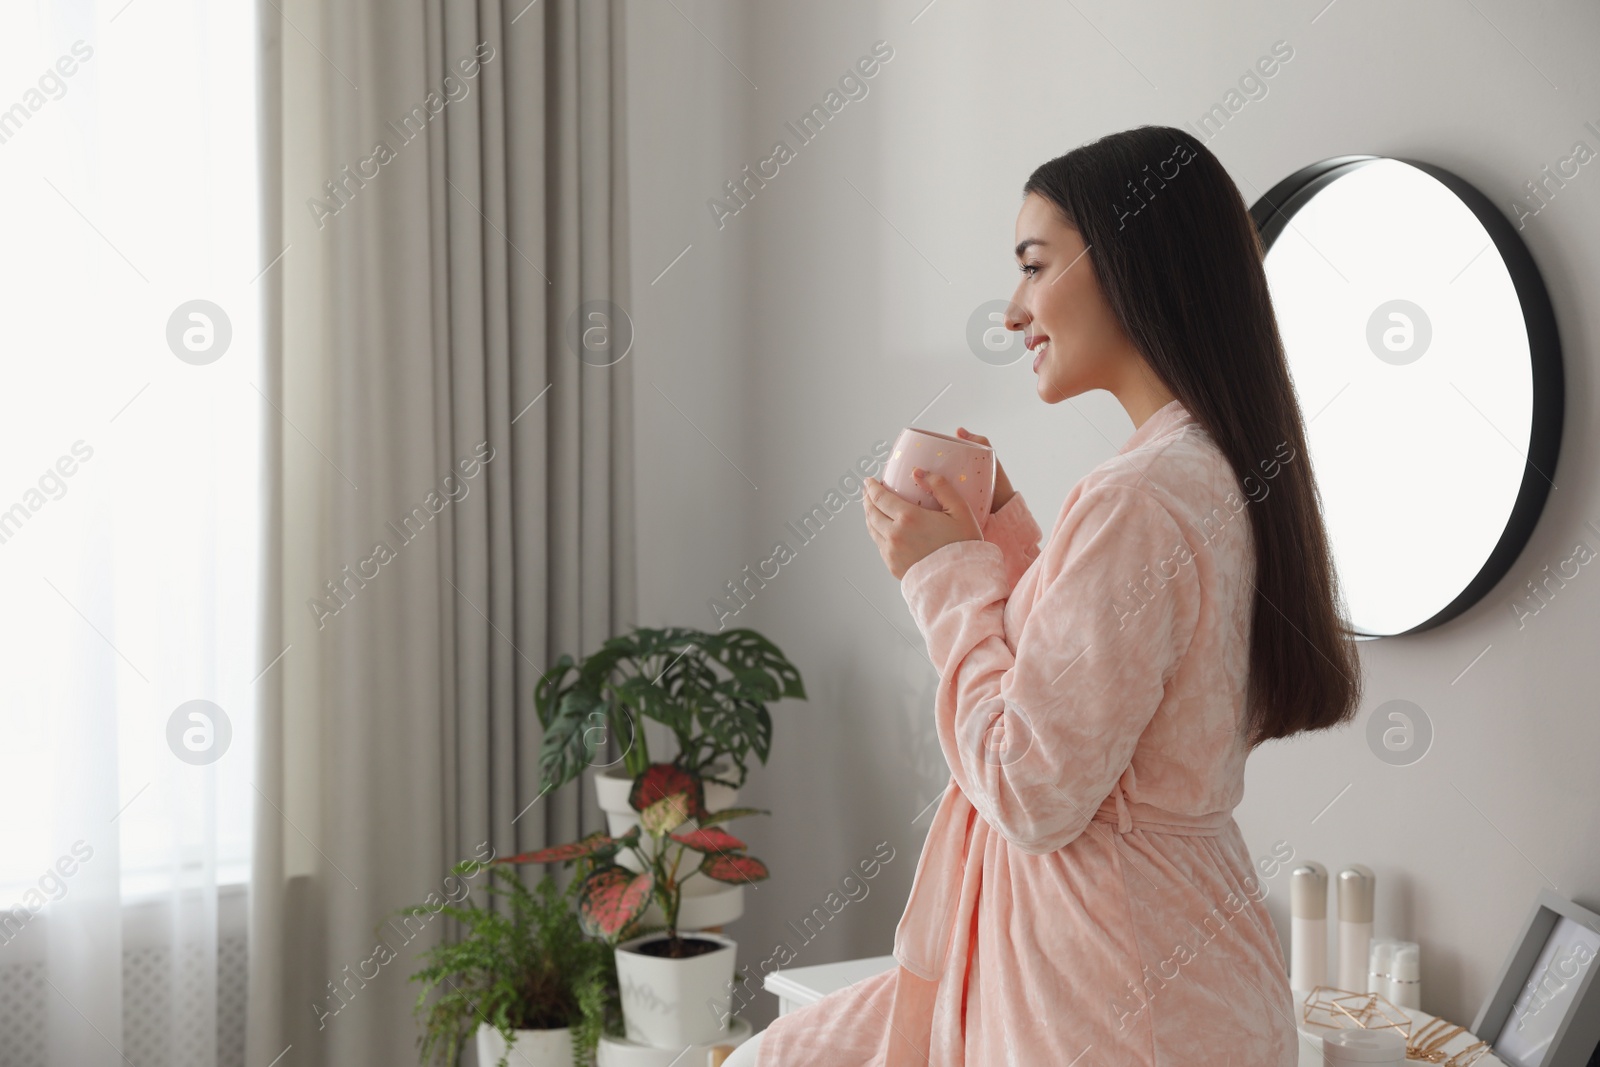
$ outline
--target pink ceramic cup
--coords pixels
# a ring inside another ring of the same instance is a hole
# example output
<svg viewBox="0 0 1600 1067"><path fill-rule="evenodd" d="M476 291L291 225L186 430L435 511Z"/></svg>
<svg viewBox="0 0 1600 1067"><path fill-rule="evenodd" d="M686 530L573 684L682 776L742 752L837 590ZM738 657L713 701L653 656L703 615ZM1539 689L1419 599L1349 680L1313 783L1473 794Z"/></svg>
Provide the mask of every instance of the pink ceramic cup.
<svg viewBox="0 0 1600 1067"><path fill-rule="evenodd" d="M990 446L931 431L908 427L899 433L881 481L899 496L929 510L943 510L932 494L921 487L912 476L913 467L920 467L927 472L943 474L971 508L981 526L989 515L994 488L996 466L994 452Z"/></svg>

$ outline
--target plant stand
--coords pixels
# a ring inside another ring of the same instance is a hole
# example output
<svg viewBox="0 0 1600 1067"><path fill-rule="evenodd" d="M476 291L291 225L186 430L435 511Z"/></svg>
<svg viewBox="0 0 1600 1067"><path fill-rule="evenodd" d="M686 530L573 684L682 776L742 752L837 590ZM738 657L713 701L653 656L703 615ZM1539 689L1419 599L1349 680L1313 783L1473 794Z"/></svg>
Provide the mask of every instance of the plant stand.
<svg viewBox="0 0 1600 1067"><path fill-rule="evenodd" d="M683 1046L669 1049L662 1049L618 1038L601 1037L597 1051L597 1067L715 1067L728 1052L749 1040L753 1033L751 1024L735 1016L730 1022L728 1034L711 1043L692 1046L686 1052Z"/></svg>

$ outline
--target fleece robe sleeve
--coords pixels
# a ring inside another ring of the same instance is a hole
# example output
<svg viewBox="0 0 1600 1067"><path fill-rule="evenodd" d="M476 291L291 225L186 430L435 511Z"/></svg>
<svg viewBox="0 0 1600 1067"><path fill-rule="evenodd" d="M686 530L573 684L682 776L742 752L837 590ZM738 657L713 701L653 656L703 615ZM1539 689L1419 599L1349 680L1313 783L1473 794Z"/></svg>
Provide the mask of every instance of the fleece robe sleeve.
<svg viewBox="0 0 1600 1067"><path fill-rule="evenodd" d="M1038 855L1060 849L1082 833L1125 769L1197 627L1200 597L1196 560L1176 519L1153 495L1136 487L1102 484L1083 491L1067 508L1040 559L1038 595L1012 651L1003 628L1010 564L1000 544L972 539L943 546L906 570L900 586L941 678L934 705L938 740L958 786L984 820L1023 851Z"/></svg>
<svg viewBox="0 0 1600 1067"><path fill-rule="evenodd" d="M1012 589L1022 574L1039 554L1042 531L1020 493L1014 492L1012 497L1000 508L990 513L982 530L984 540L1000 547L1006 568L1006 588Z"/></svg>

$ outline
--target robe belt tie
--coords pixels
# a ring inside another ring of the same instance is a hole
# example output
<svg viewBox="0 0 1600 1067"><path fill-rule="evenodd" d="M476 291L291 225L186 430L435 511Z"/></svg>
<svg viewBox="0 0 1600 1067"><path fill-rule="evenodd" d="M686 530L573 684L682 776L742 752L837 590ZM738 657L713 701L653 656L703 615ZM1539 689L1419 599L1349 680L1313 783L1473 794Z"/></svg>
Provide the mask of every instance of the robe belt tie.
<svg viewBox="0 0 1600 1067"><path fill-rule="evenodd" d="M1117 833L1126 834L1136 830L1192 836L1218 836L1232 821L1232 811L1211 812L1200 815L1187 815L1166 810L1153 805L1128 801L1119 782L1095 812L1092 821L1114 824Z"/></svg>

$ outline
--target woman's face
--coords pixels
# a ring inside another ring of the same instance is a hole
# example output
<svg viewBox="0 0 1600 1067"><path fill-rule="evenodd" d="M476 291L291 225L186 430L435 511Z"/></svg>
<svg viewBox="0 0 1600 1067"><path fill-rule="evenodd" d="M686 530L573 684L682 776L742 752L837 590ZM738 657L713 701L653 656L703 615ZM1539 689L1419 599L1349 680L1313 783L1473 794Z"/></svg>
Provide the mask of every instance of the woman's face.
<svg viewBox="0 0 1600 1067"><path fill-rule="evenodd" d="M1026 195L1016 222L1017 258L1022 275L1006 315L1006 328L1023 332L1034 359L1038 396L1052 404L1099 387L1119 394L1129 368L1142 361L1105 300L1095 275L1093 263L1077 230L1065 224L1051 202L1034 192Z"/></svg>

